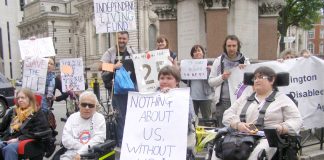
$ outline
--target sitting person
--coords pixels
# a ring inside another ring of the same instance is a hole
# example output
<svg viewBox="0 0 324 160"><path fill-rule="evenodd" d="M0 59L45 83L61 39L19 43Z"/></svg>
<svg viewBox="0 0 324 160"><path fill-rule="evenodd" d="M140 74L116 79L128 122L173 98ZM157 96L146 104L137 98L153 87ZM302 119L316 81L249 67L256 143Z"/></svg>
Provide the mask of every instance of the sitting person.
<svg viewBox="0 0 324 160"><path fill-rule="evenodd" d="M39 132L45 131L49 129L49 125L46 117L44 113L37 106L34 94L28 89L24 88L19 90L16 94L16 99L17 101L15 106L11 109L8 112L3 119L0 126L1 138L0 145L0 149L2 153L2 157L0 159L3 158L7 160L18 160L18 155L17 151L19 142L20 141L28 139L36 139L34 133Z"/></svg>
<svg viewBox="0 0 324 160"><path fill-rule="evenodd" d="M177 68L176 66L165 66L160 70L158 74L158 78L160 86L158 90L161 92L167 92L171 89L180 87L179 86L180 81L181 79L180 72ZM193 108L193 104L191 99L190 97L189 106L188 127L187 144L188 150L193 151L194 151L195 141L195 129L193 125L194 123L195 117L195 113Z"/></svg>
<svg viewBox="0 0 324 160"><path fill-rule="evenodd" d="M68 119L64 127L62 137L62 144L67 150L60 158L61 160L70 159L80 160L80 154L87 153L88 149L88 146L93 146L104 142L106 138L106 127L105 120L104 116L96 111L96 106L98 105L98 101L96 95L92 92L88 91L84 91L79 98L79 112L73 113Z"/></svg>
<svg viewBox="0 0 324 160"><path fill-rule="evenodd" d="M285 134L294 135L298 134L302 126L302 119L298 109L294 102L287 96L283 93L279 92L278 91L276 80L277 76L275 72L271 68L267 67L260 67L255 70L253 80L253 87L255 92L250 96L242 96L228 109L224 112L223 121L222 121L225 126L238 130L240 132L244 132L251 133L250 124L255 124L259 130L263 130L264 127L271 128L276 128L277 132L281 135ZM273 157L276 151L276 148L270 148L268 142L266 138L261 138L249 156L248 160L256 160L260 151L265 149L267 156L269 160ZM274 96L274 101L270 102L268 101L266 102L267 98L271 97ZM263 115L262 122L263 123L259 123L259 115ZM265 114L259 114L260 110L265 110ZM213 153L213 160L217 159ZM248 103L251 104L246 107L244 105ZM244 118L242 122L242 114ZM267 103L268 105L263 105Z"/></svg>

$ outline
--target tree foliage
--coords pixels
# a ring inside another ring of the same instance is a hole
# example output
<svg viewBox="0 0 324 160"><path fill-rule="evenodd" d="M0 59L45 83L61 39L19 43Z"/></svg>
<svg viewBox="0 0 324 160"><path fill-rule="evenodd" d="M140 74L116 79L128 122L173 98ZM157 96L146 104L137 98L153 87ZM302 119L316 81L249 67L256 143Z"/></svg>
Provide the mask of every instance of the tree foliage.
<svg viewBox="0 0 324 160"><path fill-rule="evenodd" d="M280 49L281 51L285 49L285 45L283 40L286 35L287 35L287 31L290 26L293 26L300 27L306 30L313 28L313 24L317 23L320 19L321 14L320 10L324 8L324 0L285 0L286 4L279 13L278 25L278 29L280 33L281 37L280 42Z"/></svg>

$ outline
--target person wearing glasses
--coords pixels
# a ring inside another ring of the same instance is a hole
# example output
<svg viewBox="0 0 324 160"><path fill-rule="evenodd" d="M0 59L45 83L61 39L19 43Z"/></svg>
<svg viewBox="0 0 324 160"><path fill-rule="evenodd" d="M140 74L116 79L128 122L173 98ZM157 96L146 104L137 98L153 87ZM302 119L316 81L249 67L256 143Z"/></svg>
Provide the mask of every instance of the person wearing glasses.
<svg viewBox="0 0 324 160"><path fill-rule="evenodd" d="M92 92L88 91L84 91L84 92L80 94L79 101L79 112L73 113L68 119L64 127L62 137L62 145L68 150L64 154L60 156L60 160L68 160L72 159L77 160L81 159L80 154L88 153L88 148L93 146L104 142L106 138L106 129L105 120L104 116L96 111L96 107L98 102L96 95Z"/></svg>
<svg viewBox="0 0 324 160"><path fill-rule="evenodd" d="M277 76L274 70L268 67L262 66L254 71L253 83L254 93L251 95L242 96L233 103L230 108L225 111L223 117L223 123L226 127L230 127L240 132L251 133L250 124L255 124L259 129L266 128L275 128L280 135L286 134L293 135L297 135L302 127L302 119L299 111L296 105L287 95L283 93L278 91L277 84ZM261 138L249 156L249 160L253 160L257 159L259 152L265 149L268 159L272 159L275 153L276 148L271 148L266 138ZM265 111L263 126L259 126L257 122L258 121L259 113L265 103L267 98L273 95L274 93L274 99L268 106ZM244 109L245 105L249 100L251 103L246 110L245 117L245 122L242 122L240 118L241 117L241 113ZM213 154L214 158L211 160L216 160L215 154Z"/></svg>

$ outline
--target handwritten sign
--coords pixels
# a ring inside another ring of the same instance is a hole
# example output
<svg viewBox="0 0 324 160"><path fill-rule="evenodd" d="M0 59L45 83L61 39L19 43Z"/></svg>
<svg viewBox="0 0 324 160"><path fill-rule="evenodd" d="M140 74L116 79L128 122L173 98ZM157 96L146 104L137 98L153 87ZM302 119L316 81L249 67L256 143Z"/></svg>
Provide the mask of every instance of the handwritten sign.
<svg viewBox="0 0 324 160"><path fill-rule="evenodd" d="M114 64L110 63L103 63L102 66L102 70L112 72L114 72Z"/></svg>
<svg viewBox="0 0 324 160"><path fill-rule="evenodd" d="M302 116L303 120L303 124L306 129L315 128L319 128L324 127L324 122L322 117L324 116L324 76L323 72L324 68L324 61L321 59L311 56L313 57L307 58L299 57L301 58L293 59L286 60L282 63L275 61L271 61L267 62L248 65L244 70L237 68L231 70L231 75L229 78L229 83L230 95L232 103L239 97L243 95L250 95L252 92L252 87L243 85L242 81L244 72L254 72L255 69L261 66L267 66L273 69L276 73L281 72L289 72L289 86L279 87L279 91L280 91L286 94L291 94L298 103L298 108Z"/></svg>
<svg viewBox="0 0 324 160"><path fill-rule="evenodd" d="M189 60L190 59L186 60L181 60L180 66L181 68L181 79L186 79L191 80L196 79L194 80L203 79L207 79L207 59L195 59Z"/></svg>
<svg viewBox="0 0 324 160"><path fill-rule="evenodd" d="M22 60L25 60L27 56L28 57L36 57L34 56L43 57L48 57L55 56L55 50L53 44L52 37L48 37L44 38L41 38L33 40L19 40L18 42L20 50Z"/></svg>
<svg viewBox="0 0 324 160"><path fill-rule="evenodd" d="M96 27L96 34L100 33L115 32L123 31L136 30L136 20L135 11L137 7L136 6L135 2L132 0L94 0L94 8Z"/></svg>
<svg viewBox="0 0 324 160"><path fill-rule="evenodd" d="M169 59L168 61L169 54L169 50L167 49L163 49L165 50L160 50L150 51L146 53L139 54L135 54L133 55L133 59L136 76L138 88L140 92L155 91L157 87L158 85L159 87L158 77L158 73L160 69L167 65L171 65L171 63Z"/></svg>
<svg viewBox="0 0 324 160"><path fill-rule="evenodd" d="M187 143L188 119L189 107L189 88L183 88L179 89L175 89L171 90L167 93L158 93L146 94L135 92L129 92L128 99L124 133L121 151L121 160L128 160L132 159L141 160L152 160L157 159L176 160L185 159L186 155Z"/></svg>
<svg viewBox="0 0 324 160"><path fill-rule="evenodd" d="M63 92L65 92L70 90L77 91L81 91L85 90L85 84L83 67L83 63L82 58L73 58L69 59L61 59L60 62L60 67L62 84L62 88Z"/></svg>
<svg viewBox="0 0 324 160"><path fill-rule="evenodd" d="M48 58L32 57L24 60L23 77L23 82L22 87L24 88L28 88L32 90L34 92L42 94L45 94L45 90L46 80L48 65Z"/></svg>

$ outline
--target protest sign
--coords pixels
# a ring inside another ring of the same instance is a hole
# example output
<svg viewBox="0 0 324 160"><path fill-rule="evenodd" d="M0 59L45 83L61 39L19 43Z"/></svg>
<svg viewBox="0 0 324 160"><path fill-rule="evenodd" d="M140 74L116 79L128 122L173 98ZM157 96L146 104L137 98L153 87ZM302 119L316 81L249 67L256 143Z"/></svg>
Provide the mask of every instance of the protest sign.
<svg viewBox="0 0 324 160"><path fill-rule="evenodd" d="M32 90L34 92L42 94L45 94L45 90L46 80L48 65L48 59L46 58L35 57L31 57L24 60L23 76L23 80L22 87L24 88L28 88Z"/></svg>
<svg viewBox="0 0 324 160"><path fill-rule="evenodd" d="M114 64L110 63L102 63L102 70L112 72L114 72Z"/></svg>
<svg viewBox="0 0 324 160"><path fill-rule="evenodd" d="M23 60L27 57L37 57L35 56L42 57L48 57L55 56L55 50L53 44L52 37L45 37L47 38L42 38L31 40L20 40L18 41L21 55L22 60Z"/></svg>
<svg viewBox="0 0 324 160"><path fill-rule="evenodd" d="M231 71L231 75L229 79L229 86L231 99L232 103L241 95L248 95L252 93L251 86L245 86L242 84L243 76L243 72L254 72L255 69L261 66L267 66L275 70L276 73L283 72L289 72L289 86L283 87L279 87L279 91L280 91L286 94L291 94L298 103L298 108L302 116L304 123L304 127L307 129L324 127L324 121L321 119L324 115L324 75L321 73L324 69L324 61L318 58L311 56L313 57L307 58L299 57L301 58L293 59L286 60L282 63L276 61L272 61L260 63L249 65L243 70L236 68Z"/></svg>
<svg viewBox="0 0 324 160"><path fill-rule="evenodd" d="M139 54L135 54L133 55L133 59L136 76L138 88L140 92L155 91L157 87L158 85L159 87L158 78L158 73L160 69L167 65L172 65L170 61L168 58L170 54L168 49L163 49L165 50L160 50L150 51L146 53Z"/></svg>
<svg viewBox="0 0 324 160"><path fill-rule="evenodd" d="M186 155L187 145L188 119L189 107L189 96L190 88L182 88L180 89L175 89L171 90L167 93L161 93L161 92L149 94L134 92L129 92L127 105L127 109L123 139L121 151L121 160L131 160L129 159L144 160L165 159L176 160L185 159Z"/></svg>
<svg viewBox="0 0 324 160"><path fill-rule="evenodd" d="M75 91L81 91L85 90L85 84L83 67L83 63L82 58L71 58L69 59L61 59L60 62L60 66L62 85L62 91L65 92L70 90Z"/></svg>
<svg viewBox="0 0 324 160"><path fill-rule="evenodd" d="M136 18L135 14L136 6L134 0L94 0L94 9L95 17L96 29L96 33L103 33L116 32L123 31L136 30Z"/></svg>
<svg viewBox="0 0 324 160"><path fill-rule="evenodd" d="M193 59L191 60L181 60L180 66L181 68L181 79L192 80L206 80L207 78L207 59Z"/></svg>

